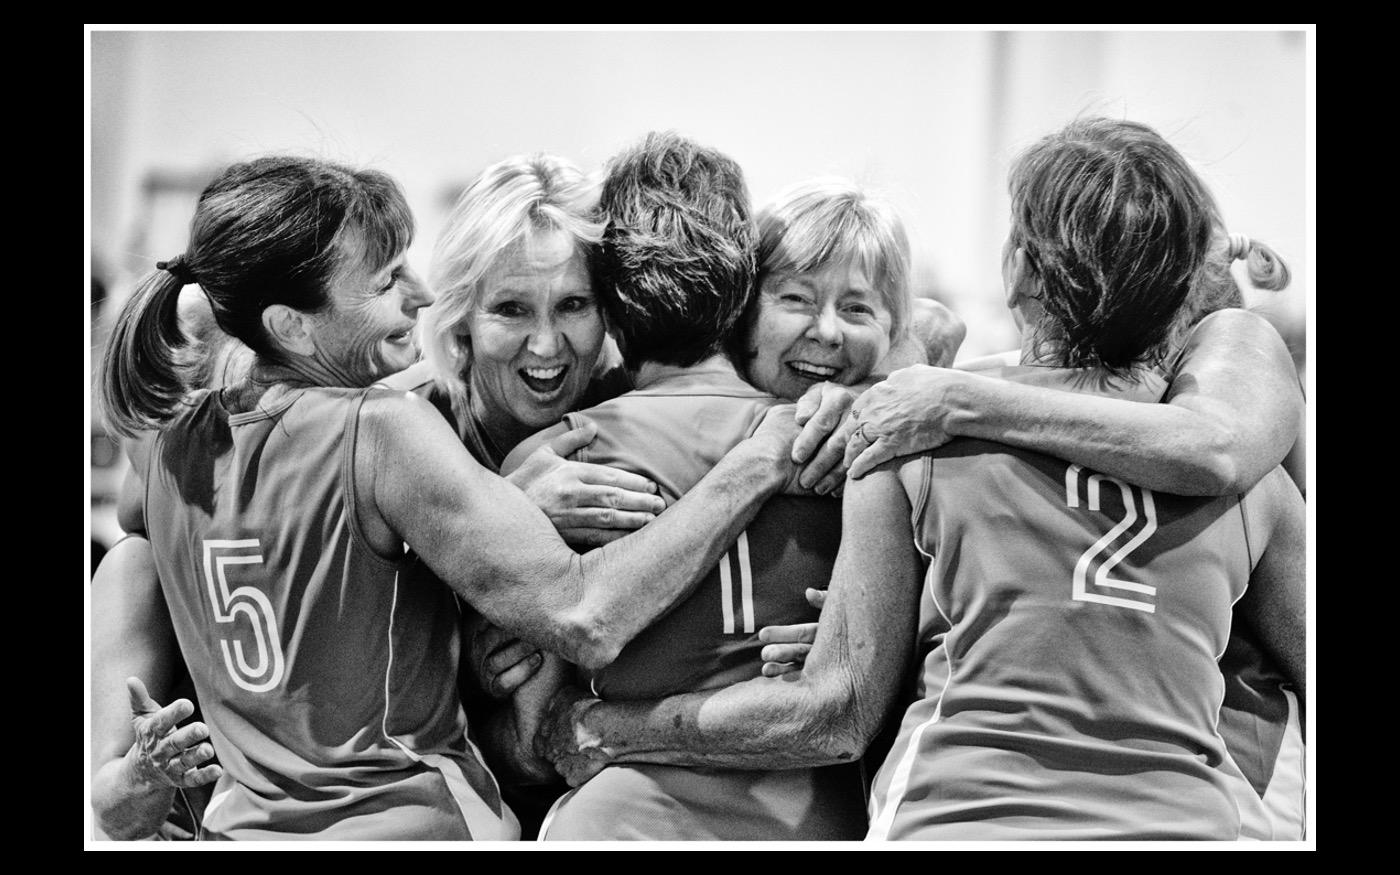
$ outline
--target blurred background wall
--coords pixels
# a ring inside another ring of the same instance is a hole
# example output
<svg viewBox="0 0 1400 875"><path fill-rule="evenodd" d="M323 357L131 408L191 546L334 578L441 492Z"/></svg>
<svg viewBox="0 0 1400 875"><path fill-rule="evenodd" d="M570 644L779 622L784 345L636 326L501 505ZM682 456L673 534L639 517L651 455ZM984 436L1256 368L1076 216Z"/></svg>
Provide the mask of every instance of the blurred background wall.
<svg viewBox="0 0 1400 875"><path fill-rule="evenodd" d="M1249 294L1288 338L1303 366L1306 308L1313 295L1310 213L1311 100L1306 31L686 31L221 32L93 30L90 34L90 254L95 302L91 346L97 359L105 322L134 279L182 250L197 193L220 165L280 150L378 166L402 181L420 225L409 259L425 274L433 241L456 193L481 167L515 152L550 151L570 158L589 171L649 130L672 129L726 152L743 165L757 206L788 184L819 174L846 175L885 192L903 212L913 244L917 293L944 300L969 324L965 356L1008 349L1017 341L1000 296L999 254L1007 226L1006 170L1016 150L1081 113L1105 114L1151 123L1194 161L1217 196L1229 228L1271 243L1294 268L1294 287L1281 294Z"/></svg>

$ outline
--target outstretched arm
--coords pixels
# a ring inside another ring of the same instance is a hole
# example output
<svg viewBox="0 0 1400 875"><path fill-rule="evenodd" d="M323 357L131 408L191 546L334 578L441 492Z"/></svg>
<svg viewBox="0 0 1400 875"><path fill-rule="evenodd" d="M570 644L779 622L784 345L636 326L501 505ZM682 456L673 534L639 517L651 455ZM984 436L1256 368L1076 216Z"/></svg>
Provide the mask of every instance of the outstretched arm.
<svg viewBox="0 0 1400 875"><path fill-rule="evenodd" d="M846 449L852 477L858 477L886 459L939 446L954 436L978 437L1047 453L1147 487L1184 495L1220 495L1247 490L1285 457L1297 436L1304 402L1293 362L1278 332L1262 317L1244 310L1221 310L1203 319L1192 335L1164 403L1152 405L1026 386L961 371L917 366L898 372L863 395L854 406L861 425Z"/></svg>
<svg viewBox="0 0 1400 875"><path fill-rule="evenodd" d="M690 590L716 562L769 497L784 487L793 473L788 451L797 432L791 407L774 408L754 435L738 445L687 495L636 534L579 556L562 541L545 515L516 487L485 470L471 457L436 410L418 396L385 394L366 401L361 416L355 468L361 518L372 541L386 556L394 553L400 540L408 542L437 575L491 621L579 665L596 668L609 664L626 643Z"/></svg>
<svg viewBox="0 0 1400 875"><path fill-rule="evenodd" d="M779 678L761 677L728 687L647 702L602 702L570 688L557 697L537 746L575 786L610 762L642 762L766 769L819 765L853 760L861 755L890 708L913 649L922 566L909 533L909 503L895 468L888 466L848 488L844 501L842 540L827 601L805 669Z"/></svg>
<svg viewBox="0 0 1400 875"><path fill-rule="evenodd" d="M141 537L129 537L116 544L104 557L92 581L92 778L91 799L98 838L137 839L154 834L169 815L177 788L200 786L218 779L221 767L201 765L213 757L206 726L197 722L177 729L177 725L193 713L193 703L183 698L161 707L172 683L178 650L147 542Z"/></svg>

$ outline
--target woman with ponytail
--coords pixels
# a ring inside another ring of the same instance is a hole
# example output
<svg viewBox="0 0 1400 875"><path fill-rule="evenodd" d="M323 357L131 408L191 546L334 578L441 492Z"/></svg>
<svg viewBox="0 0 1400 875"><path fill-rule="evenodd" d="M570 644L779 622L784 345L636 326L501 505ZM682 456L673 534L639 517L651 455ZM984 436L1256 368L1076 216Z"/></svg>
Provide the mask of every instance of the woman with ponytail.
<svg viewBox="0 0 1400 875"><path fill-rule="evenodd" d="M154 833L180 790L216 781L199 830L209 839L511 839L520 828L467 734L456 678L459 634L454 591L492 623L584 665L602 665L703 576L762 504L792 478L791 445L797 433L790 409L771 416L684 500L638 534L579 557L523 493L477 463L439 411L417 394L373 385L417 360L417 315L433 298L404 259L414 224L400 187L385 174L312 159L273 156L231 166L199 198L185 252L160 264L127 301L104 359L101 390L110 426L120 434L149 433L132 462L144 488L138 522L150 541L149 565L104 606L106 628L126 631L145 662L127 681L134 744L102 750L94 763L92 802L99 835L134 839ZM195 372L207 362L179 328L179 289L197 283L220 329L251 351L247 373L225 387L199 388ZM204 722L176 729L192 708L186 699L161 706L166 691L144 685L177 652L189 670ZM438 579L404 575L409 548Z"/></svg>

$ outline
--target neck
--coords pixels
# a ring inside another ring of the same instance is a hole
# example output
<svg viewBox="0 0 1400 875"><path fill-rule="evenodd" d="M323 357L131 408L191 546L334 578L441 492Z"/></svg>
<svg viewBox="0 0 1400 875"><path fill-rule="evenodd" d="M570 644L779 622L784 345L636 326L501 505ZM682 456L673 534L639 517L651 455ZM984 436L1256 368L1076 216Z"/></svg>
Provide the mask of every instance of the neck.
<svg viewBox="0 0 1400 875"><path fill-rule="evenodd" d="M738 375L737 370L726 354L720 352L689 366L681 366L650 361L643 362L639 367L629 371L635 386L639 388L671 375L707 371L716 371Z"/></svg>
<svg viewBox="0 0 1400 875"><path fill-rule="evenodd" d="M526 438L538 431L535 427L521 423L505 413L494 409L485 400L485 394L469 380L469 402L471 413L474 418L502 458Z"/></svg>

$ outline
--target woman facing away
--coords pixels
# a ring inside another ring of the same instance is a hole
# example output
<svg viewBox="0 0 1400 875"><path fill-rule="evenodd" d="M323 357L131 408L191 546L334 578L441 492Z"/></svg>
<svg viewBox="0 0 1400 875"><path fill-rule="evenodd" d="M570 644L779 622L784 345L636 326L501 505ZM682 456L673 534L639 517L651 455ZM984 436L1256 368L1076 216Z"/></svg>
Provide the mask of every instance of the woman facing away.
<svg viewBox="0 0 1400 875"><path fill-rule="evenodd" d="M714 691L631 705L596 700L574 689L556 696L542 745L574 782L610 762L702 763L754 768L836 762L859 754L880 723L910 656L920 659L918 690L873 790L871 838L1238 838L1248 799L1235 791L1242 779L1215 729L1225 688L1217 661L1227 645L1232 604L1302 690L1302 499L1280 468L1243 496L1192 498L1167 495L1045 454L961 438L931 452L887 463L846 487L842 541L828 603L803 672L784 679L759 678ZM1068 393L1154 398L1164 385L1151 371L1195 318L1190 301L1221 234L1209 195L1178 154L1152 130L1129 122L1084 119L1034 146L1012 169L1013 226L1004 261L1008 303L1026 327L1022 364L1002 376Z"/></svg>

